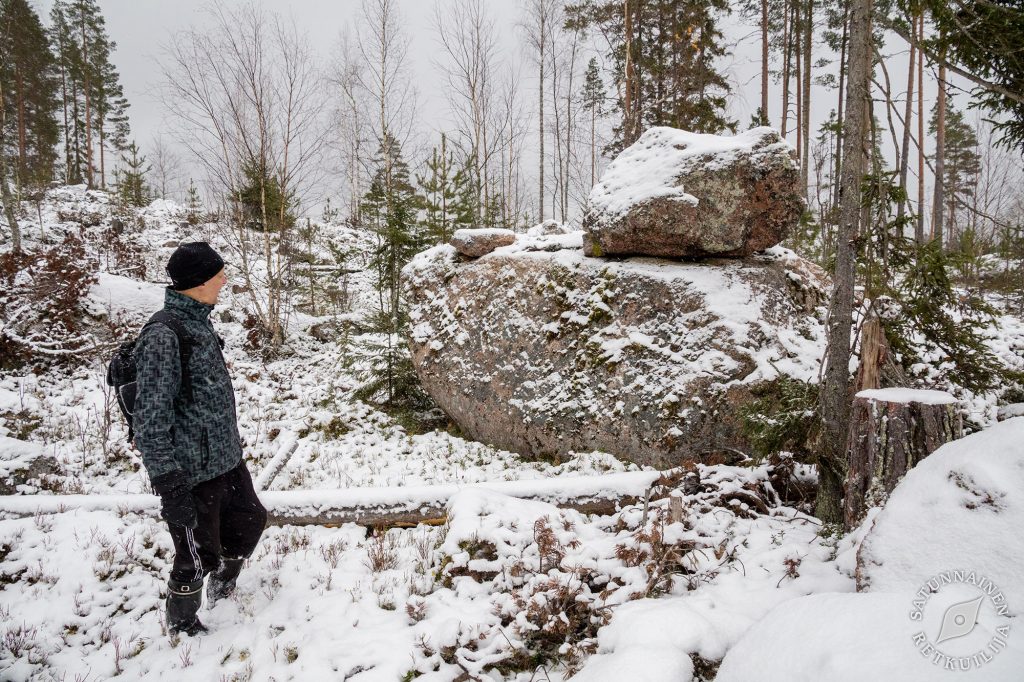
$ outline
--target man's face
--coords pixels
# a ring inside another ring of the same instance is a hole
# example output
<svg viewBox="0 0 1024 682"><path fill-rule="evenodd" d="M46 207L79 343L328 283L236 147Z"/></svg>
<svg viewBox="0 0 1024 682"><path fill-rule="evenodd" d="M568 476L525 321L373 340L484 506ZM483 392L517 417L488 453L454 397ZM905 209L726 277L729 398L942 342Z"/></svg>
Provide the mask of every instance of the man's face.
<svg viewBox="0 0 1024 682"><path fill-rule="evenodd" d="M217 302L220 292L227 282L226 274L224 267L220 271L209 280L200 286L181 292L201 302L212 305Z"/></svg>

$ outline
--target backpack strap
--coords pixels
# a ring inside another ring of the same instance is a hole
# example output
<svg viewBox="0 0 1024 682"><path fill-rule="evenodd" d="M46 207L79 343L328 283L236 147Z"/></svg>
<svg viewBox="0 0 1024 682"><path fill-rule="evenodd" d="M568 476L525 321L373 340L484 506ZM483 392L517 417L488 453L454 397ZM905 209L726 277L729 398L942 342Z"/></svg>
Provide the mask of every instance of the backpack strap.
<svg viewBox="0 0 1024 682"><path fill-rule="evenodd" d="M191 375L188 368L194 342L192 337L186 330L179 318L165 309L161 309L154 314L146 324L144 328L156 323L165 325L173 331L178 339L181 374L181 385L178 396L183 396L187 400L191 400L192 394Z"/></svg>

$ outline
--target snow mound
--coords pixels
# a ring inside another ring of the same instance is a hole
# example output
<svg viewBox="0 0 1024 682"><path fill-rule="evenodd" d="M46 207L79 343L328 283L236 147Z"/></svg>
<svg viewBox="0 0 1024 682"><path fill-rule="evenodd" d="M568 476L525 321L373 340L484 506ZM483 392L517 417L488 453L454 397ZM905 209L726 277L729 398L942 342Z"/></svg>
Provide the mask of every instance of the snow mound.
<svg viewBox="0 0 1024 682"><path fill-rule="evenodd" d="M857 557L860 594L819 594L783 603L751 628L726 655L715 682L736 682L754 679L763 682L861 681L871 679L930 682L949 679L992 682L1020 681L1024 664L1024 637L1012 623L1024 610L1024 536L1019 532L1024 520L1024 455L1024 419L1016 418L942 446L906 475L882 510L865 522L867 532ZM967 631L948 635L950 617L970 604Z"/></svg>
<svg viewBox="0 0 1024 682"><path fill-rule="evenodd" d="M165 286L154 284L104 272L98 272L97 281L90 290L90 296L105 309L118 314L141 317L147 317L163 307Z"/></svg>
<svg viewBox="0 0 1024 682"><path fill-rule="evenodd" d="M833 682L863 682L871 679L904 682L936 682L940 680L1004 682L1021 679L1011 673L1009 652L1003 652L988 665L977 671L949 672L934 665L914 648L912 634L921 626L907 618L910 600L886 593L867 594L817 594L786 602L775 609L755 626L732 648L719 669L715 682L817 682L824 679Z"/></svg>
<svg viewBox="0 0 1024 682"><path fill-rule="evenodd" d="M944 445L911 470L894 491L885 507L877 516L860 550L858 576L861 588L873 591L915 591L929 578L942 571L965 568L979 570L1005 591L1014 614L1024 613L1024 479L1024 418L1015 418L997 424L990 428Z"/></svg>

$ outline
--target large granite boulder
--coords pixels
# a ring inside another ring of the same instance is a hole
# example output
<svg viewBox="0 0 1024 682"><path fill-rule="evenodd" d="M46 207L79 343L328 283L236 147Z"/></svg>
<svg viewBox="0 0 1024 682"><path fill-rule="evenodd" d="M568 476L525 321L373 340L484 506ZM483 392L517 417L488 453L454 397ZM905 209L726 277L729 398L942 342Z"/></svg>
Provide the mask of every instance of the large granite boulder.
<svg viewBox="0 0 1024 682"><path fill-rule="evenodd" d="M615 262L584 256L581 233L520 236L516 243L474 260L461 259L452 245L439 246L417 255L403 272L403 287L410 303L411 332L409 341L414 365L424 388L469 437L533 457L599 449L642 464L665 466L722 453L727 448L750 449L741 431L739 408L753 399L752 391L783 375L814 381L822 349L826 275L816 266L779 247L745 261L723 259L689 262L637 257Z"/></svg>
<svg viewBox="0 0 1024 682"><path fill-rule="evenodd" d="M758 127L732 137L690 133L669 127L653 127L613 160L592 191L583 223L586 234L584 245L587 256L647 255L671 258L744 257L780 243L797 224L805 205L800 189L799 169L793 148L772 128Z"/></svg>
<svg viewBox="0 0 1024 682"><path fill-rule="evenodd" d="M460 254L473 259L484 255L501 246L511 245L515 241L516 235L512 230L497 228L468 228L456 230L450 242Z"/></svg>

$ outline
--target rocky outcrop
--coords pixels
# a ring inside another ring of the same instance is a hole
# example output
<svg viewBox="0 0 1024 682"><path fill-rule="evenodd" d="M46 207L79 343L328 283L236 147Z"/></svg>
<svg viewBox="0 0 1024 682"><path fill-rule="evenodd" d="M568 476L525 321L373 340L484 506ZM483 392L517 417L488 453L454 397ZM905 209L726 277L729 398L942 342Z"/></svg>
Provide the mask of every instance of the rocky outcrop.
<svg viewBox="0 0 1024 682"><path fill-rule="evenodd" d="M498 228L478 228L474 229L462 229L456 230L450 242L460 254L467 257L476 258L487 254L497 248L512 244L516 238L515 233L510 230Z"/></svg>
<svg viewBox="0 0 1024 682"><path fill-rule="evenodd" d="M671 258L743 257L780 243L799 220L804 207L794 149L771 128L755 128L732 137L697 134L666 127L651 128L611 163L589 197L588 209L583 221L585 254L592 256L627 255L647 255Z"/></svg>
<svg viewBox="0 0 1024 682"><path fill-rule="evenodd" d="M690 263L636 257L614 262L583 255L582 232L528 236L475 260L463 260L451 245L439 246L418 255L403 272L403 285L410 304L412 358L423 387L469 437L530 456L599 449L645 465L668 466L687 460L706 458L729 448L750 449L741 431L740 408L752 400L754 390L782 374L808 380L815 379L824 337L821 321L825 299L825 275L820 269L781 247L745 261L721 259Z"/></svg>

